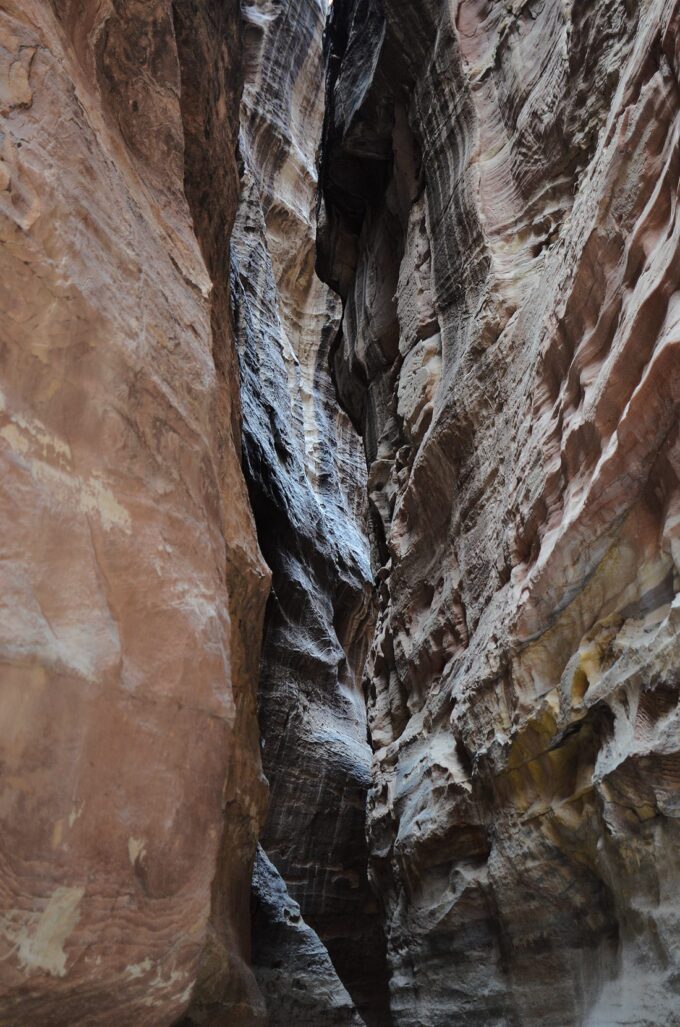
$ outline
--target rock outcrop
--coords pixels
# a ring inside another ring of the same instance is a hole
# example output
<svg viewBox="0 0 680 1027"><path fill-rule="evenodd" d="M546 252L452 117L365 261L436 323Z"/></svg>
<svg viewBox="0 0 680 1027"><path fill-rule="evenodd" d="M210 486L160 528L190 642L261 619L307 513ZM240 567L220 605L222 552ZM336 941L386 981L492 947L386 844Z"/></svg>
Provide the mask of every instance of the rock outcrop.
<svg viewBox="0 0 680 1027"><path fill-rule="evenodd" d="M680 1024L679 808L680 520L678 238L680 12L675 0L539 2L334 0L328 42L328 89L321 176L319 269L344 299L343 324L333 363L342 401L363 435L369 462L370 504L379 555L379 613L366 670L374 760L369 815L372 878L385 906L392 1014L397 1026Z"/></svg>
<svg viewBox="0 0 680 1027"><path fill-rule="evenodd" d="M222 1022L255 1024L264 1008L248 964L250 870L265 800L255 710L257 663L269 575L259 553L240 462L238 373L229 313L229 234L239 194L236 148L240 86L240 21L237 3L92 2L5 0L0 11L2 135L0 169L2 558L0 632L0 685L2 753L0 867L0 1022L8 1027L168 1026L187 1006L201 960Z"/></svg>

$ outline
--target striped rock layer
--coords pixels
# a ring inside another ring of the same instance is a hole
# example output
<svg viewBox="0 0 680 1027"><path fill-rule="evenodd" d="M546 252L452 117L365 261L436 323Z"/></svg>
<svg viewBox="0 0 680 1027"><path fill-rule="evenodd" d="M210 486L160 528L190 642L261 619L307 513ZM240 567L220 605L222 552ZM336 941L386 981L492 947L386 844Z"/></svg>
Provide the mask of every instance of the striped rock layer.
<svg viewBox="0 0 680 1027"><path fill-rule="evenodd" d="M384 908L393 1021L397 1026L679 1024L679 879L680 458L679 151L680 6L673 0L631 2L449 0L334 0L328 38L327 108L322 157L318 269L344 299L342 334L333 355L340 396L366 443L372 521L379 554L379 612L365 672L374 760L368 814L372 879Z"/></svg>

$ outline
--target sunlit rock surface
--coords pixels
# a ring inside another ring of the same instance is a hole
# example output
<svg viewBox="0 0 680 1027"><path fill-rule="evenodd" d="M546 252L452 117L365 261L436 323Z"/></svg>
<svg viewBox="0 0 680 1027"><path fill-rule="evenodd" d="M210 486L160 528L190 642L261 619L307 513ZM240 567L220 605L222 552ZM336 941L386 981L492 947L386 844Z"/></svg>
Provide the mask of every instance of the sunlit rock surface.
<svg viewBox="0 0 680 1027"><path fill-rule="evenodd" d="M361 442L337 401L328 355L339 326L340 301L315 275L316 150L321 136L324 100L322 38L326 6L319 0L297 0L275 5L263 1L244 7L245 81L241 121L242 196L233 236L233 293L242 381L244 463L262 551L274 575L268 612L259 693L263 764L270 786L270 804L261 843L307 923L326 947L340 978L369 1027L386 1022L386 973L377 904L368 884L365 812L371 760L361 676L374 616L366 509L366 466ZM336 1023L322 1002L325 981L319 977L317 998L293 992L277 1010L270 973L256 965L273 1016L291 1015L290 1023ZM255 917L255 952L271 949L270 921ZM296 933L278 934L276 945L299 944ZM306 991L314 990L314 973L302 970ZM282 956L286 967L297 958L292 950Z"/></svg>
<svg viewBox="0 0 680 1027"><path fill-rule="evenodd" d="M259 765L255 700L257 661L268 576L260 556L240 466L238 375L229 318L228 239L238 196L236 148L240 70L238 6L232 2L196 5L118 0L112 3L5 0L0 11L0 310L0 454L1 468L0 721L0 1022L8 1027L168 1027L186 1009L199 967L209 964L223 1022L257 1024L264 1008L248 966L250 868L265 796Z"/></svg>
<svg viewBox="0 0 680 1027"><path fill-rule="evenodd" d="M328 106L322 155L319 268L344 300L342 337L333 358L342 401L365 438L381 605L366 670L374 758L369 813L372 876L385 908L392 1014L399 1027L478 1025L663 1025L680 1023L679 885L680 736L678 719L680 518L678 217L680 24L677 2L535 2L334 0L328 44Z"/></svg>

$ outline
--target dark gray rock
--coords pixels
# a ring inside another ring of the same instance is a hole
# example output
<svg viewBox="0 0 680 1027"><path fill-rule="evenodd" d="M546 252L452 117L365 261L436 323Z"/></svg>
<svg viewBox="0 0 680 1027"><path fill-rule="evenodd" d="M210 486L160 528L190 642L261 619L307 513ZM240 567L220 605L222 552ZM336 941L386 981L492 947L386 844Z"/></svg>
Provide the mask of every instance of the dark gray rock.
<svg viewBox="0 0 680 1027"><path fill-rule="evenodd" d="M284 882L262 849L258 847L253 875L253 970L266 1003L269 1027L362 1027L364 1023L336 973L327 951L317 935L303 920L299 905L289 896Z"/></svg>

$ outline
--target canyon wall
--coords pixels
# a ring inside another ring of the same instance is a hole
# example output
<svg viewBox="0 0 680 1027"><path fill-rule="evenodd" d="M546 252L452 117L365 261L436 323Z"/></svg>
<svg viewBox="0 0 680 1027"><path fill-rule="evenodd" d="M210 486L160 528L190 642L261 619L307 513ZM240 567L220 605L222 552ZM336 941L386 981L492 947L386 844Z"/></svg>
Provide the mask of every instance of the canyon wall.
<svg viewBox="0 0 680 1027"><path fill-rule="evenodd" d="M392 1027L680 1026L680 724L679 719L680 517L679 0L333 0L127 0L4 0L0 6L0 432L2 544L0 615L0 1024L10 1027Z"/></svg>
<svg viewBox="0 0 680 1027"><path fill-rule="evenodd" d="M678 226L680 13L676 0L519 0L509 4L485 0L335 0L331 11L319 219L319 271L343 298L342 332L332 355L341 401L365 439L371 516L378 554L379 613L366 668L373 765L368 814L373 884L385 907L392 1017L398 1026L680 1024L679 808L680 440L680 331Z"/></svg>
<svg viewBox="0 0 680 1027"><path fill-rule="evenodd" d="M255 1024L265 1011L248 962L250 871L267 792L260 767L255 697L261 628L269 576L259 552L241 468L239 383L229 306L229 235L240 191L236 152L241 84L240 9L232 0L194 4L133 0L93 2L4 1L0 10L1 112L0 243L0 430L2 550L0 633L1 775L0 902L0 1022L8 1027L168 1026L185 1010L199 969L210 985L203 1023Z"/></svg>
<svg viewBox="0 0 680 1027"><path fill-rule="evenodd" d="M178 3L116 0L99 5L37 2L2 5L3 244L2 426L4 540L2 646L3 782L1 1023L13 1024L261 1024L383 1024L387 1015L386 965L377 902L368 884L365 810L371 759L361 678L375 610L367 529L366 470L361 441L337 401L329 353L340 323L340 299L315 276L316 153L323 120L323 30L327 8L320 0ZM249 883L256 837L262 834L254 878L255 979L250 969ZM274 580L260 669L260 640L270 577L256 540L256 529ZM260 728L254 706L257 673L261 674ZM267 823L261 751L271 792Z"/></svg>
<svg viewBox="0 0 680 1027"><path fill-rule="evenodd" d="M343 997L340 1010L328 1004L325 984L289 946L300 942L295 932L281 932L266 912L298 904L301 915L325 948L358 1010L369 1026L385 1022L387 998L384 949L376 901L368 885L365 811L371 761L361 677L374 617L371 562L367 538L366 467L361 441L338 403L330 369L330 348L339 328L340 300L314 275L317 189L316 159L322 128L324 103L322 35L327 11L323 0L293 0L278 4L255 0L244 7L244 88L241 122L242 193L232 241L233 293L242 384L244 465L262 551L273 574L262 658L259 698L263 766L270 786L269 810L262 837L263 853L256 881L255 970L268 997L272 1024L361 1023ZM280 972L281 961L298 973Z"/></svg>

